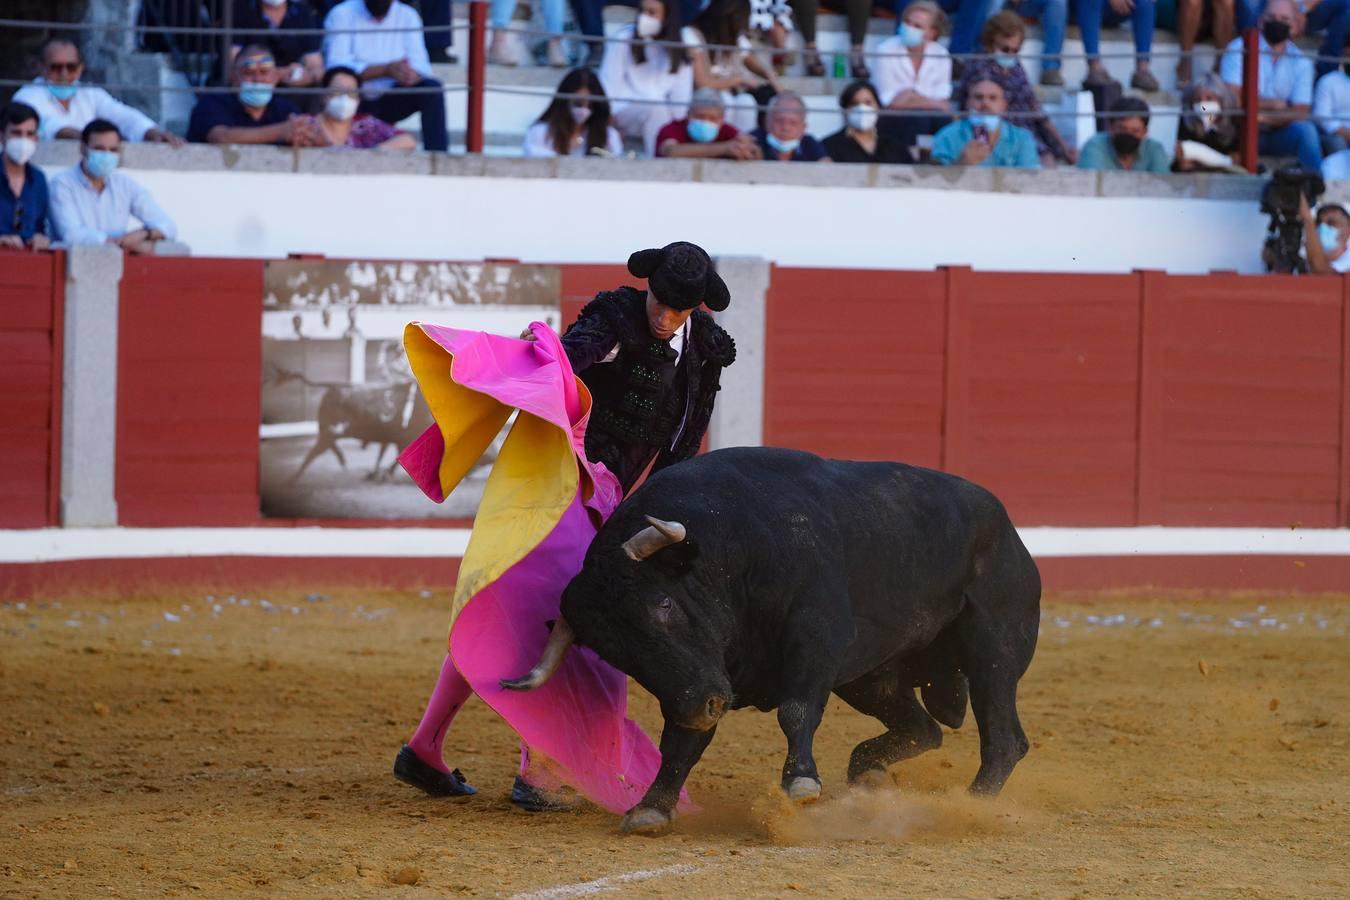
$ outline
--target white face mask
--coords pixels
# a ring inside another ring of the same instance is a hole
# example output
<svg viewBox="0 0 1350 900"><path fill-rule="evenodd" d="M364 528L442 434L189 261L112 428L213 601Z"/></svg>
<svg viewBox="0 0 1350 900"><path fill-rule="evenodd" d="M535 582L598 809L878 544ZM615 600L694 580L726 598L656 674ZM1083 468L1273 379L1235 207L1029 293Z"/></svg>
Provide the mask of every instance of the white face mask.
<svg viewBox="0 0 1350 900"><path fill-rule="evenodd" d="M347 94L341 94L331 97L327 102L325 108L327 115L334 119L344 121L352 118L356 113L359 103L358 99Z"/></svg>
<svg viewBox="0 0 1350 900"><path fill-rule="evenodd" d="M270 7L279 7L285 4L288 0L263 0L264 4Z"/></svg>
<svg viewBox="0 0 1350 900"><path fill-rule="evenodd" d="M1208 100L1198 102L1193 105L1193 111L1197 113L1202 126L1207 130L1213 130L1223 106L1219 101Z"/></svg>
<svg viewBox="0 0 1350 900"><path fill-rule="evenodd" d="M846 109L846 121L849 127L861 132L869 132L876 128L879 117L878 109L865 104L859 104Z"/></svg>
<svg viewBox="0 0 1350 900"><path fill-rule="evenodd" d="M662 20L654 16L643 13L638 16L636 24L636 32L640 37L647 38L652 38L658 35L662 29Z"/></svg>
<svg viewBox="0 0 1350 900"><path fill-rule="evenodd" d="M580 106L572 105L568 108L575 123L579 125L586 123L589 119L591 115L591 110L589 106Z"/></svg>
<svg viewBox="0 0 1350 900"><path fill-rule="evenodd" d="M18 165L25 165L35 154L37 147L37 142L34 138L20 137L7 138L4 147L5 155L13 162Z"/></svg>

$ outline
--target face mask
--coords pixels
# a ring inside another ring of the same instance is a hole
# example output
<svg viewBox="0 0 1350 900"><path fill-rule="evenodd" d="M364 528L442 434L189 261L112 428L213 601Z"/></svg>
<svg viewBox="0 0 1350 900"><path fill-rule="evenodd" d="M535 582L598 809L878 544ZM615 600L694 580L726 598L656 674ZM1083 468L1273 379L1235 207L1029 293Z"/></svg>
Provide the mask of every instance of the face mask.
<svg viewBox="0 0 1350 900"><path fill-rule="evenodd" d="M89 150L85 163L85 168L90 175L97 178L105 178L118 167L119 157L116 152L103 150Z"/></svg>
<svg viewBox="0 0 1350 900"><path fill-rule="evenodd" d="M288 0L263 0L264 4L270 7L279 7L285 4Z"/></svg>
<svg viewBox="0 0 1350 900"><path fill-rule="evenodd" d="M239 91L239 99L244 106L256 109L264 108L268 106L272 98L274 87L270 84L264 83L242 82Z"/></svg>
<svg viewBox="0 0 1350 900"><path fill-rule="evenodd" d="M636 32L640 37L647 38L652 38L656 36L661 32L663 23L661 19L644 13L638 16L636 26Z"/></svg>
<svg viewBox="0 0 1350 900"><path fill-rule="evenodd" d="M1142 142L1140 138L1131 134L1121 133L1114 133L1110 138L1113 149L1118 157L1131 156L1135 154L1139 149Z"/></svg>
<svg viewBox="0 0 1350 900"><path fill-rule="evenodd" d="M1197 114L1202 127L1207 131L1212 130L1215 126L1222 107L1221 102L1211 100L1198 102L1193 105L1193 111Z"/></svg>
<svg viewBox="0 0 1350 900"><path fill-rule="evenodd" d="M383 19L388 13L392 5L393 0L365 0L365 5L370 15L377 19Z"/></svg>
<svg viewBox="0 0 1350 900"><path fill-rule="evenodd" d="M1014 54L999 53L994 56L995 62L1000 66L1006 69L1010 69L1014 67L1018 64L1018 56Z"/></svg>
<svg viewBox="0 0 1350 900"><path fill-rule="evenodd" d="M923 30L914 27L902 21L897 28L897 33L903 46L910 48L916 47L922 45L925 40L925 34Z"/></svg>
<svg viewBox="0 0 1350 900"><path fill-rule="evenodd" d="M325 106L325 110L331 118L344 121L352 118L356 113L359 103L358 99L347 94L341 94L330 97Z"/></svg>
<svg viewBox="0 0 1350 900"><path fill-rule="evenodd" d="M1317 233L1318 239L1325 252L1334 252L1340 247L1340 233L1337 227L1328 223L1324 223L1317 226Z"/></svg>
<svg viewBox="0 0 1350 900"><path fill-rule="evenodd" d="M592 111L589 106L582 106L572 105L568 107L574 122L579 125L586 123L589 119Z"/></svg>
<svg viewBox="0 0 1350 900"><path fill-rule="evenodd" d="M38 142L34 139L25 137L8 138L5 142L4 150L7 157L16 164L21 166L26 164L36 152Z"/></svg>
<svg viewBox="0 0 1350 900"><path fill-rule="evenodd" d="M771 133L766 136L766 141L772 150L780 154L789 154L796 151L800 143L800 139L792 139L788 140L780 139Z"/></svg>
<svg viewBox="0 0 1350 900"><path fill-rule="evenodd" d="M878 110L865 104L860 104L846 109L846 121L849 127L861 132L869 132L876 128L879 116Z"/></svg>
<svg viewBox="0 0 1350 900"><path fill-rule="evenodd" d="M692 140L699 143L709 143L715 139L720 130L719 124L708 120L691 118L688 122L687 129L689 135Z"/></svg>
<svg viewBox="0 0 1350 900"><path fill-rule="evenodd" d="M1264 23L1262 27L1262 33L1268 44L1274 45L1279 44L1285 41L1289 38L1291 27L1289 23L1271 20Z"/></svg>
<svg viewBox="0 0 1350 900"><path fill-rule="evenodd" d="M1001 122L1001 117L996 114L974 114L969 117L972 126L983 126L986 131L992 134L999 129Z"/></svg>
<svg viewBox="0 0 1350 900"><path fill-rule="evenodd" d="M78 90L78 82L70 84L48 84L47 87L52 96L59 101L67 101L73 98Z"/></svg>

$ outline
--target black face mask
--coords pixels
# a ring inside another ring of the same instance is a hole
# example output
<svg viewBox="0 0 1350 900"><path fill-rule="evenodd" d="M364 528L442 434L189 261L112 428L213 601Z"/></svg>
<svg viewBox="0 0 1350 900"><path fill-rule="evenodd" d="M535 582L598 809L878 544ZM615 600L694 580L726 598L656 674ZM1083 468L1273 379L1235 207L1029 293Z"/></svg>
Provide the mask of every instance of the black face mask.
<svg viewBox="0 0 1350 900"><path fill-rule="evenodd" d="M1123 133L1116 133L1111 135L1111 144L1118 157L1132 156L1138 151L1141 144L1141 139L1134 135Z"/></svg>
<svg viewBox="0 0 1350 900"><path fill-rule="evenodd" d="M1348 75L1350 75L1350 63L1342 64L1342 70Z"/></svg>
<svg viewBox="0 0 1350 900"><path fill-rule="evenodd" d="M378 19L384 18L388 13L392 5L393 0L364 0L366 8L371 15Z"/></svg>
<svg viewBox="0 0 1350 900"><path fill-rule="evenodd" d="M1264 23L1262 27L1262 33L1268 44L1274 45L1279 44L1285 41L1289 38L1291 27L1289 23L1271 20Z"/></svg>

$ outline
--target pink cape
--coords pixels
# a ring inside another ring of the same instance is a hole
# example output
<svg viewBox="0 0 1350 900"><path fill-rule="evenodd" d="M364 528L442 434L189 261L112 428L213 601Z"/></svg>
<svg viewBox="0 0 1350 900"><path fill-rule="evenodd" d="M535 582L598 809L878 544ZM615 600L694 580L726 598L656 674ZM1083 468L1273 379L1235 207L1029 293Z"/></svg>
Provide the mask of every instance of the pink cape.
<svg viewBox="0 0 1350 900"><path fill-rule="evenodd" d="M498 680L522 675L538 660L548 636L547 623L558 618L561 592L580 568L591 539L621 500L618 480L601 465L586 460L584 444L590 397L573 373L558 337L543 323L532 323L535 343L422 323L410 323L404 337L412 366L438 422L402 453L399 461L428 496L440 503L463 474L448 457L475 458L487 445L446 449L446 434L456 443L490 441L495 428L455 428L455 418L479 417L495 423L496 410L484 415L483 395L522 413L497 458L460 575L459 589L472 589L453 620L449 640L450 657L474 691L510 724L530 750L532 775L542 766L541 788L566 783L611 812L622 813L638 804L660 766L660 753L636 723L626 717L627 678L586 648L572 647L554 678L535 691L523 693L501 690ZM445 377L444 354L450 357L449 379L470 393L450 391L428 379ZM574 459L560 469L538 456L558 453L560 447ZM566 433L567 441L552 440L556 435L529 415ZM571 464L578 471L574 490L570 485ZM532 469L544 473L533 477L517 474ZM474 572L465 570L474 555Z"/></svg>

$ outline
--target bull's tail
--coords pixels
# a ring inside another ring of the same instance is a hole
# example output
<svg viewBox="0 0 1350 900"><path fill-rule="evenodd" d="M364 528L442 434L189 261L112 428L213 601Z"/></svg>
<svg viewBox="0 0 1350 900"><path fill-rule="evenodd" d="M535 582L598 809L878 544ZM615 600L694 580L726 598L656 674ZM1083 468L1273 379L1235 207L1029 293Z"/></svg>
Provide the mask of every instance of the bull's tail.
<svg viewBox="0 0 1350 900"><path fill-rule="evenodd" d="M340 385L329 382L316 382L307 377L303 372L285 368L273 362L271 364L273 371L273 383L280 386L296 381L313 388L326 388Z"/></svg>

